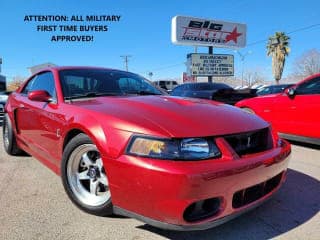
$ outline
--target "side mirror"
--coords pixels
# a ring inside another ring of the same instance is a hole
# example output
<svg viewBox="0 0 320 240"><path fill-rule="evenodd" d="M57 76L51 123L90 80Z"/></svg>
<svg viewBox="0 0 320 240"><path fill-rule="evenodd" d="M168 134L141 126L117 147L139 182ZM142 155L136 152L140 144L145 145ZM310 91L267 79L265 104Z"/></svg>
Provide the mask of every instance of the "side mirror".
<svg viewBox="0 0 320 240"><path fill-rule="evenodd" d="M32 91L28 93L28 99L32 101L45 102L51 102L51 100L52 100L50 95L47 91L43 90L34 90L36 91Z"/></svg>
<svg viewBox="0 0 320 240"><path fill-rule="evenodd" d="M292 98L293 97L295 96L296 92L297 91L293 88L289 88L285 90L285 92L288 96Z"/></svg>

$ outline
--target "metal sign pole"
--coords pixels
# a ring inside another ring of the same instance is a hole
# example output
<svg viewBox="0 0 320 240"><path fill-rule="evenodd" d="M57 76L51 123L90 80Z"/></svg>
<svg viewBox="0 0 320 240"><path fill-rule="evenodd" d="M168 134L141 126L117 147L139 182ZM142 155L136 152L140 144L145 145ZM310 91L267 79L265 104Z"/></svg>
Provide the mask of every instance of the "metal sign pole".
<svg viewBox="0 0 320 240"><path fill-rule="evenodd" d="M213 54L213 46L209 46L208 51L209 54ZM211 83L212 83L212 76L208 76L208 82Z"/></svg>
<svg viewBox="0 0 320 240"><path fill-rule="evenodd" d="M197 82L197 76L196 75L194 76L191 75L192 79L192 82ZM195 53L198 53L198 47L196 46L194 47Z"/></svg>

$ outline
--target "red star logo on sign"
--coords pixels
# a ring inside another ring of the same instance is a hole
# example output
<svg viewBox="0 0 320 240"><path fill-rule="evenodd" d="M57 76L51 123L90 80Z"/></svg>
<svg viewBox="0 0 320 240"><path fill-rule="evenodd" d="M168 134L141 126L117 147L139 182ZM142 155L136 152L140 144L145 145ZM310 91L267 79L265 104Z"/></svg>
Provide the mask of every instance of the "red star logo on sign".
<svg viewBox="0 0 320 240"><path fill-rule="evenodd" d="M233 41L236 43L237 43L237 38L242 35L242 33L238 33L237 31L237 27L235 27L231 33L230 31L230 34L226 36L226 42L228 42L232 40Z"/></svg>

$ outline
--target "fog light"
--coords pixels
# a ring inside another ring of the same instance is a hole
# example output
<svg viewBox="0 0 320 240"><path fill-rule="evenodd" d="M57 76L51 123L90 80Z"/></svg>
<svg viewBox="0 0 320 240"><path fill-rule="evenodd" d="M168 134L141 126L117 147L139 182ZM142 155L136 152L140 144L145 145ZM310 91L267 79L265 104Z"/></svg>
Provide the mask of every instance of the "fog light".
<svg viewBox="0 0 320 240"><path fill-rule="evenodd" d="M193 222L203 220L212 217L218 213L220 208L221 202L220 198L211 198L209 199L203 200L195 202L188 206L184 212L183 216L185 221L189 222Z"/></svg>

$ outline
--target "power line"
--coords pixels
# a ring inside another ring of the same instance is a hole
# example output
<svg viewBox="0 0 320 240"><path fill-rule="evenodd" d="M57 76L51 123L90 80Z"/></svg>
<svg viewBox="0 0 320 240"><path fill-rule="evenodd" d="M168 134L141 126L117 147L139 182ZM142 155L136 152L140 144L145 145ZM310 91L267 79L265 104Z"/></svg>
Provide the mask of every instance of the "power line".
<svg viewBox="0 0 320 240"><path fill-rule="evenodd" d="M128 58L133 56L129 55L121 55L123 56L119 56L124 59L125 68L128 73L128 61L129 63Z"/></svg>
<svg viewBox="0 0 320 240"><path fill-rule="evenodd" d="M288 35L299 32L303 31L320 26L320 23L315 23L317 24L314 24L299 28L293 30L289 32L287 32L287 36ZM171 65L162 67L152 70L152 72L157 72L155 71L163 70L171 68L184 64L185 63L179 63L177 64ZM264 39L263 39L247 44L247 48L249 46L253 46L268 41L268 38Z"/></svg>
<svg viewBox="0 0 320 240"><path fill-rule="evenodd" d="M293 33L302 31L310 29L315 27L320 26L320 23L318 23L316 24L310 25L305 27L299 28L287 33L288 34L292 34Z"/></svg>
<svg viewBox="0 0 320 240"><path fill-rule="evenodd" d="M152 72L158 71L171 68L182 65L186 64L183 62L184 63L180 63L182 62L171 65L166 66L158 68L152 70Z"/></svg>
<svg viewBox="0 0 320 240"><path fill-rule="evenodd" d="M316 27L320 26L320 23L316 23L318 24L314 24L307 26L292 30L293 31L287 32L287 35L291 35L290 34L299 32L303 31ZM268 41L268 37L267 39L259 40L249 44L247 44L247 47L250 46L256 45Z"/></svg>

